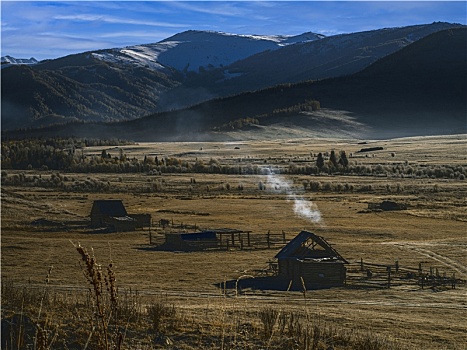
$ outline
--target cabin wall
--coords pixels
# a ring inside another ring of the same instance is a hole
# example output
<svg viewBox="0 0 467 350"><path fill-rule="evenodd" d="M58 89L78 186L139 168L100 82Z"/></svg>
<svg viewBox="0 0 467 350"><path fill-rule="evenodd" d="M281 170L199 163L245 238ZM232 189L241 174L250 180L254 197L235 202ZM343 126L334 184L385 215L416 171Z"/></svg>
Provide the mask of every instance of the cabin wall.
<svg viewBox="0 0 467 350"><path fill-rule="evenodd" d="M280 259L278 262L279 272L279 276L289 281L293 281L293 286L301 288L304 282L306 289L324 288L328 287L341 286L345 284L346 274L346 269L343 263L339 262L326 262L306 261L302 261L295 259Z"/></svg>
<svg viewBox="0 0 467 350"><path fill-rule="evenodd" d="M112 227L116 232L123 232L134 231L136 228L136 221L132 220L120 220L117 218L109 218L105 220L104 220L108 226Z"/></svg>
<svg viewBox="0 0 467 350"><path fill-rule="evenodd" d="M105 224L104 220L104 216L98 208L94 205L92 208L90 216L91 218L91 226L96 228L97 227L101 227Z"/></svg>

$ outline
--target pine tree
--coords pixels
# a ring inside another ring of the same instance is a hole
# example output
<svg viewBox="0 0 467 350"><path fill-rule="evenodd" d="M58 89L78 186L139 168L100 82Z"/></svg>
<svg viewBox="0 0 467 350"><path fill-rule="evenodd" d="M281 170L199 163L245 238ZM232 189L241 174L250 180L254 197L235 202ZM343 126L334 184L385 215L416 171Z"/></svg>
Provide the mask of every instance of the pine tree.
<svg viewBox="0 0 467 350"><path fill-rule="evenodd" d="M316 164L317 167L321 170L323 168L324 164L324 159L322 153L319 153L317 157Z"/></svg>
<svg viewBox="0 0 467 350"><path fill-rule="evenodd" d="M349 162L345 151L341 151L340 154L339 164L343 167L346 168L348 167Z"/></svg>
<svg viewBox="0 0 467 350"><path fill-rule="evenodd" d="M333 167L337 169L338 165L338 163L336 155L334 150L332 150L330 154L330 160L329 158L330 163L334 166Z"/></svg>

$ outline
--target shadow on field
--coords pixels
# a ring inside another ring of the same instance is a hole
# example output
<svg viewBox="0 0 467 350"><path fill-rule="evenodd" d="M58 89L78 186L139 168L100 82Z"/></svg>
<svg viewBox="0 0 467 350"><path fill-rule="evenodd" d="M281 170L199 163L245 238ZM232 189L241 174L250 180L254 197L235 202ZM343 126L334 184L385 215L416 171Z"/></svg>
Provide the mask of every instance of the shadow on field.
<svg viewBox="0 0 467 350"><path fill-rule="evenodd" d="M84 233L105 233L102 228L90 230L90 225L89 220L63 220L59 221L43 218L39 218L30 222L30 226L34 228L37 232L53 232L84 231Z"/></svg>
<svg viewBox="0 0 467 350"><path fill-rule="evenodd" d="M220 283L216 283L215 286L219 288L227 290L231 289L236 290L241 293L243 289L260 290L288 291L303 291L303 285L300 283L293 282L278 276L274 276L256 277L250 276L252 277L241 278L241 279L225 281ZM308 286L307 289L310 290L327 289L331 287L321 286L317 285L315 286Z"/></svg>

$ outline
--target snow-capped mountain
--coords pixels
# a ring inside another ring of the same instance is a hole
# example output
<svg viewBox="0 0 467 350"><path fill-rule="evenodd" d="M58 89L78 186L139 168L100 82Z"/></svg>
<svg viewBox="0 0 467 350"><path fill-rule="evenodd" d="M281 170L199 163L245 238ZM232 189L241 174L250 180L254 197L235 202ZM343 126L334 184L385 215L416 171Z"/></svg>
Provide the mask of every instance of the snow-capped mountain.
<svg viewBox="0 0 467 350"><path fill-rule="evenodd" d="M125 63L159 69L169 66L180 71L192 71L197 72L201 70L226 66L236 61L267 50L276 50L285 46L298 43L308 42L324 38L324 36L310 32L295 36L287 36L241 35L210 31L199 31L191 30L180 33L154 44L150 44L131 46L109 50L105 50L92 53L93 56L105 61L117 63Z"/></svg>
<svg viewBox="0 0 467 350"><path fill-rule="evenodd" d="M1 59L1 67L4 68L11 65L33 65L38 63L40 61L38 61L33 57L32 57L28 59L18 59L8 55L6 56L2 56Z"/></svg>

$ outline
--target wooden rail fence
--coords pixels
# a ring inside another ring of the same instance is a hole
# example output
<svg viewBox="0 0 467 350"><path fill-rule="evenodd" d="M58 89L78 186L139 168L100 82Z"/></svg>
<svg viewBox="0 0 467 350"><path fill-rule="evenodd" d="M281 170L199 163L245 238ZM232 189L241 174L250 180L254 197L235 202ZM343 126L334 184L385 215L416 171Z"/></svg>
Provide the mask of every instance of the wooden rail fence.
<svg viewBox="0 0 467 350"><path fill-rule="evenodd" d="M460 284L465 284L465 280L457 278L455 272L449 274L445 272L440 272L438 268L429 267L424 269L421 262L418 267L412 267L400 266L398 259L392 264L380 264L365 262L362 257L360 261L352 263L348 266L347 283L355 285L370 285L391 288L392 286L408 284L417 284L422 288L449 287L453 289Z"/></svg>

